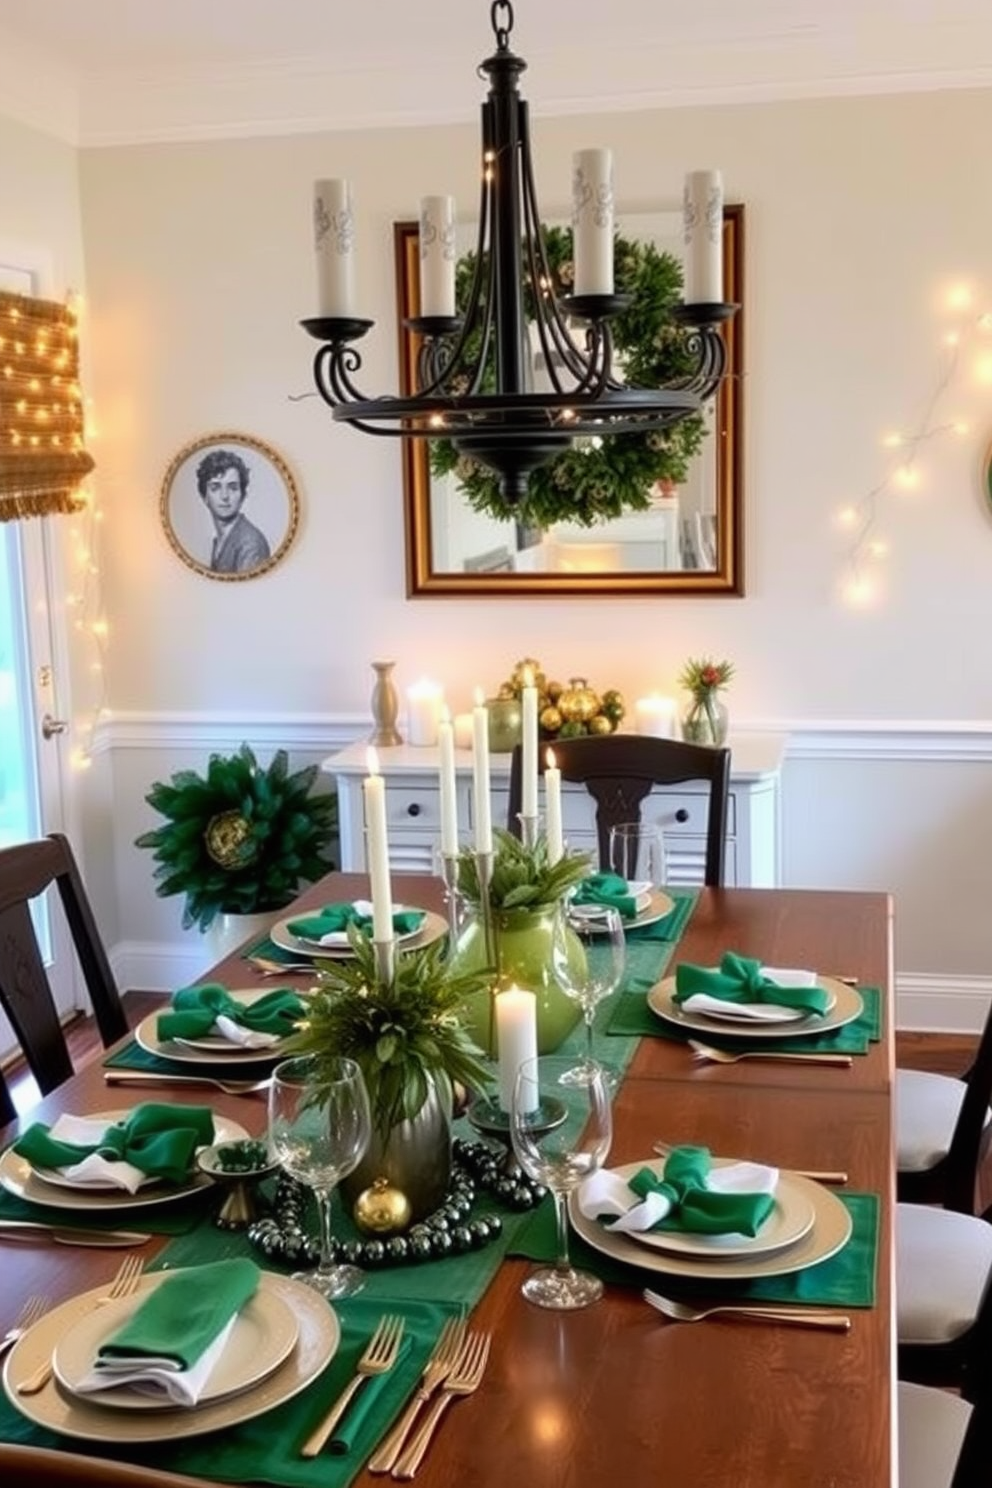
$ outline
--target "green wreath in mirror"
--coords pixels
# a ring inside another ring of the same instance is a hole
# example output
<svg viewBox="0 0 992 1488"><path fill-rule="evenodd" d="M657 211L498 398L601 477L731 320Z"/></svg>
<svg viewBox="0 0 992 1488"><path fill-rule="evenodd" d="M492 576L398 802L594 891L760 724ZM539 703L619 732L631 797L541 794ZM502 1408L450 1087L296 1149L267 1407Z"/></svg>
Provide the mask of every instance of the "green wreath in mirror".
<svg viewBox="0 0 992 1488"><path fill-rule="evenodd" d="M471 508L500 520L514 519L522 525L544 529L562 520L587 526L633 511L648 509L654 482L683 482L706 434L705 417L696 413L662 431L577 439L571 447L531 473L525 499L510 503L501 493L498 475L474 459L460 454L451 440L435 440L430 443L430 465L434 476L454 475ZM682 299L682 269L678 259L649 243L616 235L614 249L616 293L631 295L631 305L613 321L615 352L624 380L632 386L657 387L691 371L686 331L671 322L669 310ZM543 228L548 260L555 282L556 294L569 294L573 278L571 228ZM456 271L456 299L460 312L466 307L478 257L472 252L460 258ZM524 302L529 322L534 320L533 291L528 283ZM483 387L494 387L492 354ZM469 357L477 353L478 341L467 346Z"/></svg>

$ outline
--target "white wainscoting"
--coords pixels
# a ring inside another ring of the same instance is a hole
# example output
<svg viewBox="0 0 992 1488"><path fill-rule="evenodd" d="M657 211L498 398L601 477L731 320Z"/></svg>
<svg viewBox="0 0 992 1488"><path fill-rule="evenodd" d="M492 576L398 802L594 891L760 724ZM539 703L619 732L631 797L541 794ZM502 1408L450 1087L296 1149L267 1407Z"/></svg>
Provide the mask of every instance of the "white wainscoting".
<svg viewBox="0 0 992 1488"><path fill-rule="evenodd" d="M956 859L953 833L925 866L926 883L901 883L906 868L897 845L888 863L879 836L850 829L831 854L824 835L823 865L817 862L818 823L834 822L843 797L874 798L879 766L922 766L923 777L913 770L898 811L912 814L923 793L930 800L941 787L941 769L969 766L967 817L992 809L992 778L972 768L992 762L992 723L912 721L770 719L735 721L736 734L775 733L787 735L782 831L786 848L784 886L810 888L886 888L896 893L897 921L934 917L946 934L964 881L983 906L985 890L975 886L978 875L992 892L992 856L966 870ZM171 927L178 918L175 899L168 927L154 921L164 913L161 900L153 903L148 854L140 855L148 870L135 881L133 838L148 820L139 818L140 789L134 782L162 778L213 751L232 751L248 738L261 756L281 746L289 749L293 767L322 758L368 733L367 714L297 713L293 714L117 713L102 720L93 749L109 756L111 778L119 784L115 809L116 885L121 936L110 952L120 986L167 990L195 979L209 962L200 938ZM971 964L946 972L896 966L897 1021L901 1028L976 1032L981 1028L992 992L992 945L987 963L980 949L969 951ZM790 857L803 863L802 876L790 881ZM973 930L981 908L961 908ZM790 836L800 845L790 855Z"/></svg>

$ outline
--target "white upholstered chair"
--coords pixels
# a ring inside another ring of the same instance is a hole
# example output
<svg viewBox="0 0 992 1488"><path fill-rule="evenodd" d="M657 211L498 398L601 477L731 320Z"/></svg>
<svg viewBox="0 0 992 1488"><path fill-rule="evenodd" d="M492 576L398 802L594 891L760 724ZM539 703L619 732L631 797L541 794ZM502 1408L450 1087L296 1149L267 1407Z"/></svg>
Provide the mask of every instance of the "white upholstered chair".
<svg viewBox="0 0 992 1488"><path fill-rule="evenodd" d="M920 1383L959 1388L968 1399L975 1400L984 1392L992 1367L992 1225L980 1218L926 1205L898 1204L895 1214L898 1377Z"/></svg>
<svg viewBox="0 0 992 1488"><path fill-rule="evenodd" d="M898 1386L897 1405L898 1416L899 1488L968 1488L982 1480L969 1475L972 1471L965 1449L973 1412L973 1405L946 1391L901 1381Z"/></svg>

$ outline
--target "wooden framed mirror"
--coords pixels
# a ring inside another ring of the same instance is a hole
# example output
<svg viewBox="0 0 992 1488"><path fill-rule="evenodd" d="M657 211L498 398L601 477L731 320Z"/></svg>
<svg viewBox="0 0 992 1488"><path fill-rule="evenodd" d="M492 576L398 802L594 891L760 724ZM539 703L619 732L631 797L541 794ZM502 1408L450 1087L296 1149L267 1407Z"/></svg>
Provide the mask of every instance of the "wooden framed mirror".
<svg viewBox="0 0 992 1488"><path fill-rule="evenodd" d="M512 520L501 523L472 511L451 476L432 476L426 440L403 439L407 595L541 596L582 594L739 596L743 594L743 468L744 206L730 204L724 212L724 298L741 307L726 325L729 373L707 413L708 433L685 486L658 500L649 512L634 512L589 528L559 526L540 536L540 544L518 532ZM419 313L418 223L394 223L399 328L400 382L404 395L414 390L418 339L403 323ZM681 247L681 214L673 212L624 219L626 236L650 238L658 247L679 255ZM473 245L467 228L463 252Z"/></svg>

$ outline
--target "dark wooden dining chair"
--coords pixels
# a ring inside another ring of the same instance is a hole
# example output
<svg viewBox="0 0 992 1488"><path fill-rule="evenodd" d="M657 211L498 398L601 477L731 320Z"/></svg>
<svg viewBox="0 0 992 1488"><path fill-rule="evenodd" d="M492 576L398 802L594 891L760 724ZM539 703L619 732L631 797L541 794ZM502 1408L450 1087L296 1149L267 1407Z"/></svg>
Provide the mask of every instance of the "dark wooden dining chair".
<svg viewBox="0 0 992 1488"><path fill-rule="evenodd" d="M31 902L55 884L91 1003L94 1018L105 1048L127 1032L129 1024L70 844L60 833L0 850L0 1006L10 1022L26 1062L43 1095L70 1078L73 1067L31 912Z"/></svg>
<svg viewBox="0 0 992 1488"><path fill-rule="evenodd" d="M552 747L563 781L581 782L595 801L600 868L608 868L608 845L611 826L640 820L642 804L654 786L706 782L710 786L703 883L711 888L723 886L731 755L729 748L712 748L679 741L638 735L613 734L553 740ZM520 832L522 750L518 745L512 753L509 784L508 829L518 836ZM546 750L539 749L540 768L543 772Z"/></svg>

